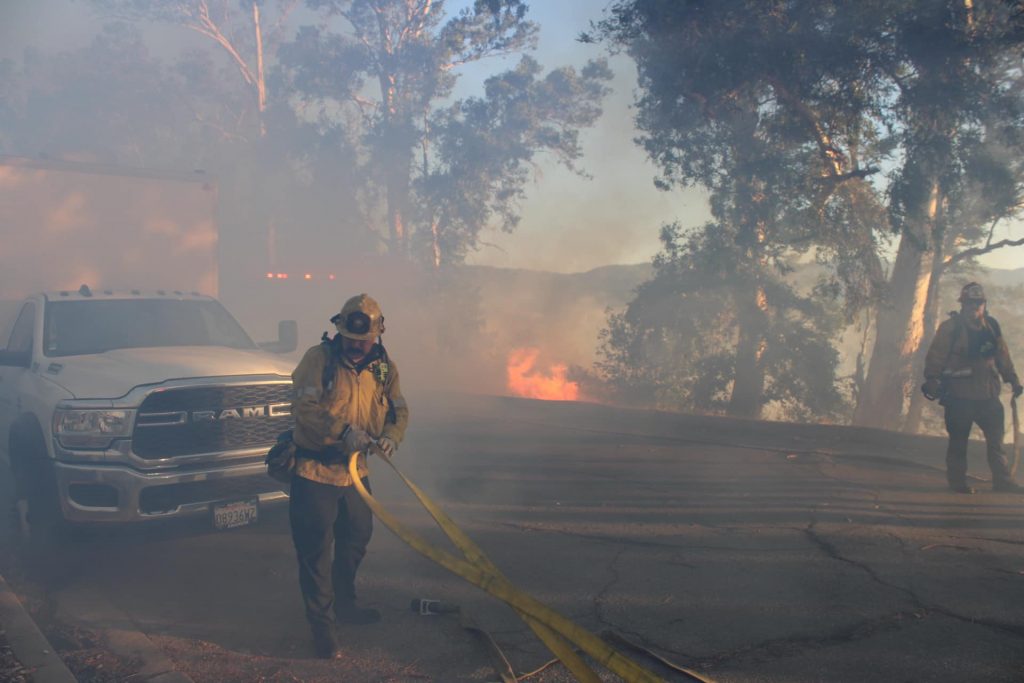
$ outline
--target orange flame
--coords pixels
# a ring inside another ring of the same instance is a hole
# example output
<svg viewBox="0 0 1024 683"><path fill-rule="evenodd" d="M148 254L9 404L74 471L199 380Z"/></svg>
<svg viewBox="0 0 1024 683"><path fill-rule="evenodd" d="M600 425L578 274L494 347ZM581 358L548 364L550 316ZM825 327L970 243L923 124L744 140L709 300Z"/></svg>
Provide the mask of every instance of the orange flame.
<svg viewBox="0 0 1024 683"><path fill-rule="evenodd" d="M578 383L566 380L567 367L562 364L552 365L548 376L534 370L534 365L540 352L535 348L519 348L510 352L507 365L507 379L508 389L516 396L546 400L577 400L579 395Z"/></svg>

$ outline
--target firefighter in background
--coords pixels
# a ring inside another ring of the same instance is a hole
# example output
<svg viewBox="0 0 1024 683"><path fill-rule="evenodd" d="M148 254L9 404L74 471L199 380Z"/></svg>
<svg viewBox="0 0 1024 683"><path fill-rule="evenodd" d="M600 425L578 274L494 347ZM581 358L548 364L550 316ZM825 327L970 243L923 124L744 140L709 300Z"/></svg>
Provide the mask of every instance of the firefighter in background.
<svg viewBox="0 0 1024 683"><path fill-rule="evenodd" d="M945 424L949 437L946 460L948 485L951 491L970 494L975 491L967 483L967 448L970 431L976 422L986 439L988 463L991 469L994 491L1021 493L1024 489L1012 479L1002 447L1005 427L1004 409L999 397L1001 379L1011 385L1014 398L1019 397L1023 390L998 323L986 313L986 299L982 286L972 281L963 287L959 299L961 308L940 325L926 355L922 393L930 400L939 399L945 410Z"/></svg>
<svg viewBox="0 0 1024 683"><path fill-rule="evenodd" d="M359 494L348 471L349 454L358 451L358 473L369 490L367 453L391 457L402 440L408 421L408 408L400 390L398 371L379 340L384 330L384 318L377 302L364 293L349 299L331 320L339 334L308 350L293 373L296 465L290 492L289 517L298 560L300 586L317 656L330 659L340 656L334 629L335 623L364 625L380 620L378 610L356 606L355 578L372 534L372 513Z"/></svg>

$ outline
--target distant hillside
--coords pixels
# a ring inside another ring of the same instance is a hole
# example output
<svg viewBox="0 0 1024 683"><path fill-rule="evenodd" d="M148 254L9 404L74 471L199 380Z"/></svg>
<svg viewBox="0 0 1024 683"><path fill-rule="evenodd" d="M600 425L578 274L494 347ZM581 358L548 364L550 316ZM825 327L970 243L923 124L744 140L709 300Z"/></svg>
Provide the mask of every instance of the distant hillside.
<svg viewBox="0 0 1024 683"><path fill-rule="evenodd" d="M653 271L649 264L605 266L581 273L565 274L530 270L472 266L465 269L469 280L478 287L487 332L499 347L535 346L551 352L550 361L588 366L594 361L599 332L606 324L608 308L619 311L633 298L636 287L651 277Z"/></svg>
<svg viewBox="0 0 1024 683"><path fill-rule="evenodd" d="M982 279L998 287L1010 287L1024 285L1024 267L1013 269L990 269L985 272Z"/></svg>

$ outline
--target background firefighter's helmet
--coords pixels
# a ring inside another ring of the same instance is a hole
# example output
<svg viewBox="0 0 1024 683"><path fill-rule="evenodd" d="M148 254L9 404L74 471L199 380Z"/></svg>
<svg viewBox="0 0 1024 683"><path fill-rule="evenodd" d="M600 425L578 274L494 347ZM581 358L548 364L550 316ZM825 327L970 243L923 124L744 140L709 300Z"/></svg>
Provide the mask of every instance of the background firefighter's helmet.
<svg viewBox="0 0 1024 683"><path fill-rule="evenodd" d="M332 317L330 321L335 324L340 334L344 337L357 340L373 340L385 332L384 319L379 304L372 298L366 294L362 293L347 300L339 313Z"/></svg>
<svg viewBox="0 0 1024 683"><path fill-rule="evenodd" d="M970 300L979 300L984 302L986 298L984 291L981 285L976 282L970 282L962 288L958 301L962 302Z"/></svg>

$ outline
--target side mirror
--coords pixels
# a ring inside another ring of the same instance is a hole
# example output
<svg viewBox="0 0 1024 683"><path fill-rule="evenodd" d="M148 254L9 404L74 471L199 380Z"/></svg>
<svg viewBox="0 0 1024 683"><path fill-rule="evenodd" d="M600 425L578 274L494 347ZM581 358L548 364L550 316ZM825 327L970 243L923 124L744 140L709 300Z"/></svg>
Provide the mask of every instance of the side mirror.
<svg viewBox="0 0 1024 683"><path fill-rule="evenodd" d="M285 320L278 323L278 340L270 342L262 342L258 344L261 349L274 353L288 353L293 351L297 348L298 342L298 328L296 320Z"/></svg>
<svg viewBox="0 0 1024 683"><path fill-rule="evenodd" d="M31 364L31 351L16 351L0 350L0 366L7 366L28 368Z"/></svg>

